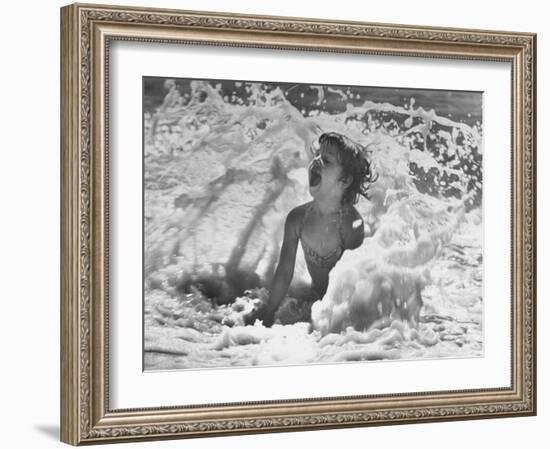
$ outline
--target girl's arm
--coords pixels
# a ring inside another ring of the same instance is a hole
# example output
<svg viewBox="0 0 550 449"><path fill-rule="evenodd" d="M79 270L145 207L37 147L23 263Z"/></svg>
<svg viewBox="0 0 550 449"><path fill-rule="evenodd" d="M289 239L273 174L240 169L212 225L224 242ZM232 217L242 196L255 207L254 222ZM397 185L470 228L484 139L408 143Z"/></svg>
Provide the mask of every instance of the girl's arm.
<svg viewBox="0 0 550 449"><path fill-rule="evenodd" d="M301 217L302 207L297 207L290 212L285 220L284 235L278 265L270 289L269 299L260 317L262 319L264 326L269 327L273 324L275 313L285 296L293 276L295 264L297 247L299 239L299 225L301 222Z"/></svg>

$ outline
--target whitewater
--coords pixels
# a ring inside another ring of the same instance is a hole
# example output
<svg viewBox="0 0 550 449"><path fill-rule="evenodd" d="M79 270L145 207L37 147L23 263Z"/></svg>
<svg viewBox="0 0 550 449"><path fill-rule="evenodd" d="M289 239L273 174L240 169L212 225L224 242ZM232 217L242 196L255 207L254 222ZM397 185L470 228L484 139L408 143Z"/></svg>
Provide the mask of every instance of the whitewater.
<svg viewBox="0 0 550 449"><path fill-rule="evenodd" d="M310 86L316 97L306 105L292 98L286 85L236 82L233 95L214 82L196 80L188 82L189 92L182 96L171 81L162 105L144 114L144 277L143 282L144 370L280 365L483 356L483 255L482 162L483 130L481 122L470 124L416 105L413 96L398 104L360 99L360 88ZM370 200L361 199L356 206L364 220L366 237L360 249L346 251L331 273L328 292L312 306L311 322L300 322L302 299L310 281L300 247L291 287L272 328L266 328L258 321L252 326L244 326L243 317L264 299L277 263L286 215L294 207L309 201L307 167L312 157L311 144L322 132L340 132L363 144L378 176L370 191ZM340 108L329 107L337 96Z"/></svg>

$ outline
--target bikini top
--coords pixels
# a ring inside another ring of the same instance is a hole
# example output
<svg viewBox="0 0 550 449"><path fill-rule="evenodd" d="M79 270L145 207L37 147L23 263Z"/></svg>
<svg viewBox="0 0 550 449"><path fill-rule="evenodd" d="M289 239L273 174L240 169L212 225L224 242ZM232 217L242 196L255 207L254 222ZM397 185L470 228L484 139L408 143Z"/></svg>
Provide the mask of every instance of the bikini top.
<svg viewBox="0 0 550 449"><path fill-rule="evenodd" d="M301 235L303 226L307 216L312 209L313 203L310 203L305 211L299 235L305 258L308 265L310 264L319 268L326 269L332 269L341 257L344 251L344 241L342 227L342 210L341 208L338 214L338 222L337 226L340 240L340 244L336 249L325 255L321 255L305 242Z"/></svg>

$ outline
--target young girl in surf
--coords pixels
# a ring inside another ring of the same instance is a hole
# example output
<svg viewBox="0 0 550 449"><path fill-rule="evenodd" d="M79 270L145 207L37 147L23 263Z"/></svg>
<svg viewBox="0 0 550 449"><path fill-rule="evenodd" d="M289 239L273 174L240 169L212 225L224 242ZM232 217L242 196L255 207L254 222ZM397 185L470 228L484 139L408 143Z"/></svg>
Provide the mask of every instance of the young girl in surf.
<svg viewBox="0 0 550 449"><path fill-rule="evenodd" d="M269 327L273 324L276 311L285 297L294 273L297 247L300 241L307 266L312 281L309 305L322 298L327 290L330 272L346 250L352 250L363 244L364 234L364 222L354 206L361 195L367 199L367 191L374 178L364 147L341 134L333 132L322 134L318 140L318 148L309 167L309 190L313 200L291 210L286 219L284 229L284 236L278 264L269 292L269 298L262 306L245 317L245 324L253 324L256 319L261 320L265 326Z"/></svg>

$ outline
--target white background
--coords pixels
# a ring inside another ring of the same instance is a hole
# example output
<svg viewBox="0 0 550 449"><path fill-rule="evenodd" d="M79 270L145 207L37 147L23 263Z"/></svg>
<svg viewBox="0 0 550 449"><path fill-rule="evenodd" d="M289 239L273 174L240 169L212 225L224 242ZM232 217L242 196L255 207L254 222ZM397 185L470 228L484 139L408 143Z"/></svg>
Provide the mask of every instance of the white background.
<svg viewBox="0 0 550 449"><path fill-rule="evenodd" d="M59 405L59 110L59 7L64 3L29 1L17 6L13 2L3 6L2 47L2 107L0 111L3 135L0 184L2 213L0 240L3 288L1 295L4 305L0 330L3 351L0 390L2 417L2 447L58 447ZM544 123L550 119L547 84L548 48L547 14L536 1L486 3L464 0L451 7L436 1L411 2L404 0L372 3L349 0L320 3L280 0L263 2L239 0L135 1L130 4L136 5L340 19L538 32L539 122ZM147 447L244 448L311 445L326 448L344 444L360 445L457 448L467 446L478 447L489 444L507 448L526 444L541 447L536 438L546 434L545 424L550 418L547 405L550 399L547 387L548 369L548 329L541 324L538 335L539 355L539 417L372 428L150 443ZM548 262L543 256L549 243L543 229L550 227L550 217L539 200L539 258L538 314L540 322L550 311L544 300L548 286L547 276ZM550 162L546 149L550 143L546 129L540 126L538 144L539 198L550 186L544 170Z"/></svg>

